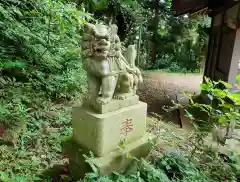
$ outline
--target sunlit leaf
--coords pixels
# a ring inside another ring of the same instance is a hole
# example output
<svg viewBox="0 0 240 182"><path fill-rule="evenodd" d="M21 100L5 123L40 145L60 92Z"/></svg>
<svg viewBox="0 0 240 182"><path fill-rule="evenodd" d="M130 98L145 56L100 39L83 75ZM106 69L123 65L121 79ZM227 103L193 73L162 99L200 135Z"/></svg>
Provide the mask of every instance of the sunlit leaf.
<svg viewBox="0 0 240 182"><path fill-rule="evenodd" d="M221 104L220 106L225 108L229 108L228 109L233 107L233 105L232 104L224 103L225 104Z"/></svg>
<svg viewBox="0 0 240 182"><path fill-rule="evenodd" d="M236 80L239 81L240 81L240 74L237 74L236 76Z"/></svg>
<svg viewBox="0 0 240 182"><path fill-rule="evenodd" d="M220 118L219 116L218 123L222 125L222 124L226 123L229 119L225 116L221 116Z"/></svg>
<svg viewBox="0 0 240 182"><path fill-rule="evenodd" d="M229 98L235 101L237 105L240 105L240 92L236 92L238 93L231 93L233 94L229 95Z"/></svg>
<svg viewBox="0 0 240 182"><path fill-rule="evenodd" d="M225 82L221 80L218 82L222 84L228 89L232 88L232 85L229 83Z"/></svg>
<svg viewBox="0 0 240 182"><path fill-rule="evenodd" d="M210 89L209 85L207 84L200 84L200 89L203 91L209 91Z"/></svg>
<svg viewBox="0 0 240 182"><path fill-rule="evenodd" d="M131 159L134 157L129 153L127 153L126 156L126 158Z"/></svg>
<svg viewBox="0 0 240 182"><path fill-rule="evenodd" d="M213 91L214 95L218 97L223 98L227 96L226 92L220 89L214 89Z"/></svg>

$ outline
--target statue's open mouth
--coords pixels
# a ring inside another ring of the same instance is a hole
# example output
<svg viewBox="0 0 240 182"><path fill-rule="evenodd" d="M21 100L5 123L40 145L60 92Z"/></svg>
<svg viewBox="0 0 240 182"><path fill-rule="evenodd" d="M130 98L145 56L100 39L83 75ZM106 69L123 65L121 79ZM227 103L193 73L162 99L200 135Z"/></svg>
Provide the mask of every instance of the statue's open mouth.
<svg viewBox="0 0 240 182"><path fill-rule="evenodd" d="M106 50L106 48L102 46L102 47L95 49L95 52L99 54L104 54L108 52L108 50Z"/></svg>
<svg viewBox="0 0 240 182"><path fill-rule="evenodd" d="M97 49L95 50L96 56L105 58L106 56L107 58L108 52L108 51L101 49Z"/></svg>
<svg viewBox="0 0 240 182"><path fill-rule="evenodd" d="M100 49L96 49L96 52L99 53L103 53L104 51Z"/></svg>

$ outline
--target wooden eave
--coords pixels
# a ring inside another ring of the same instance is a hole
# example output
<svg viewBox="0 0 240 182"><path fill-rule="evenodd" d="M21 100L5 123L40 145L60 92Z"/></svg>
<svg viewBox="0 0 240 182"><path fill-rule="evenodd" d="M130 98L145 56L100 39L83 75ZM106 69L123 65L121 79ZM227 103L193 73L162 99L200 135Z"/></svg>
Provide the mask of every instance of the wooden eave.
<svg viewBox="0 0 240 182"><path fill-rule="evenodd" d="M179 16L187 13L193 14L191 13L197 12L208 7L208 0L173 0L172 3L172 11L174 12L175 16Z"/></svg>
<svg viewBox="0 0 240 182"><path fill-rule="evenodd" d="M208 9L208 11L210 14L210 16L215 14L221 12L225 11L226 9L231 7L239 3L240 3L240 0L172 0L172 11L173 11L175 16L179 16L187 13L192 14L201 11Z"/></svg>

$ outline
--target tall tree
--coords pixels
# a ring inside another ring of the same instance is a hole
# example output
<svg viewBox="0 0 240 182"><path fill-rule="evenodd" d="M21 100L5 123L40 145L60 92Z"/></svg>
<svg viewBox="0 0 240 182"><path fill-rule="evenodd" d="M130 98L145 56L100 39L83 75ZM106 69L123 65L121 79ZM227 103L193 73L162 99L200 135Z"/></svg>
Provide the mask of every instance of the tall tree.
<svg viewBox="0 0 240 182"><path fill-rule="evenodd" d="M158 0L142 0L144 1L139 1L139 2L145 10L150 10L151 14L149 17L150 18L148 30L151 31L151 53L151 60L153 64L156 62L157 54L157 43L158 45L157 39L159 28L160 19L162 15L167 13L170 9L170 7L169 3L171 3L170 1Z"/></svg>

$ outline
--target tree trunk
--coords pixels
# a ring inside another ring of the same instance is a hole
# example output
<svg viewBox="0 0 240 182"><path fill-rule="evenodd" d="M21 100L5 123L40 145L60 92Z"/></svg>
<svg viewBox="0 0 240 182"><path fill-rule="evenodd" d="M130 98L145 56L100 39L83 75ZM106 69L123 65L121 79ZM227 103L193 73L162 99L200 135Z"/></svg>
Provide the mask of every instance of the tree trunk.
<svg viewBox="0 0 240 182"><path fill-rule="evenodd" d="M155 64L156 62L156 56L157 58L156 53L156 45L153 41L152 44L152 59L151 57L152 64Z"/></svg>
<svg viewBox="0 0 240 182"><path fill-rule="evenodd" d="M142 25L140 25L139 30L139 36L137 48L137 57L136 66L139 66L140 62L140 52L142 40Z"/></svg>
<svg viewBox="0 0 240 182"><path fill-rule="evenodd" d="M158 31L159 17L159 9L158 4L157 6L156 4L155 15L153 23L154 21L154 27L152 39L152 58L151 60L153 65L154 64L156 63L157 52L156 37Z"/></svg>

